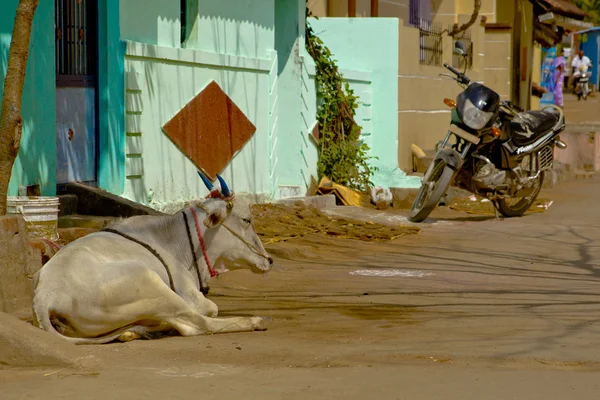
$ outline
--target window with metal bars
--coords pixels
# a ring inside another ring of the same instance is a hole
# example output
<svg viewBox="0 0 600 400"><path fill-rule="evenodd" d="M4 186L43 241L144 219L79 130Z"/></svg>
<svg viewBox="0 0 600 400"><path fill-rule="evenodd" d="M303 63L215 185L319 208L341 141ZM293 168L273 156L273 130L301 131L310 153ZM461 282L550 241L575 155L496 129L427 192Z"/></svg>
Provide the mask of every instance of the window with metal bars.
<svg viewBox="0 0 600 400"><path fill-rule="evenodd" d="M98 7L97 0L55 0L55 33L57 86L71 86L82 87L95 85L97 70L97 11Z"/></svg>
<svg viewBox="0 0 600 400"><path fill-rule="evenodd" d="M420 51L419 58L420 64L440 66L442 65L443 51L442 30L440 25L431 23L424 20L421 20L418 27L419 29L419 43Z"/></svg>

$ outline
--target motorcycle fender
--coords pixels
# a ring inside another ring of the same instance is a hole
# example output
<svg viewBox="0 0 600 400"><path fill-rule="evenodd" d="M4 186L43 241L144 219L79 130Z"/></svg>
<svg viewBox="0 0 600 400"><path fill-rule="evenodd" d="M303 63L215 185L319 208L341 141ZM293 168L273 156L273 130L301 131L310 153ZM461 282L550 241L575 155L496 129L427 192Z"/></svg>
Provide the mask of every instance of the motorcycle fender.
<svg viewBox="0 0 600 400"><path fill-rule="evenodd" d="M452 170L457 171L462 166L463 160L460 153L453 149L446 148L441 150L436 154L435 158L444 160L446 163Z"/></svg>

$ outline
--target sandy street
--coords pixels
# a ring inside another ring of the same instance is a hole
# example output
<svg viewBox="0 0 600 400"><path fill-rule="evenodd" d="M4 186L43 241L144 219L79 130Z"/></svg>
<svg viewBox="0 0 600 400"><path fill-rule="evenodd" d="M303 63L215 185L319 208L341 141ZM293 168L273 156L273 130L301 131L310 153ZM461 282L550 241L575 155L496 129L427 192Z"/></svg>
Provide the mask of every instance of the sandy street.
<svg viewBox="0 0 600 400"><path fill-rule="evenodd" d="M421 233L378 244L313 236L269 246L277 267L266 278L241 271L224 276L212 283L212 296L224 315L257 315L273 317L269 331L169 339L85 347L98 363L87 370L0 370L0 399L13 399L301 399L480 399L597 399L600 394L600 270L600 207L600 183L592 181L567 183L542 195L555 201L547 212L503 221L439 210Z"/></svg>

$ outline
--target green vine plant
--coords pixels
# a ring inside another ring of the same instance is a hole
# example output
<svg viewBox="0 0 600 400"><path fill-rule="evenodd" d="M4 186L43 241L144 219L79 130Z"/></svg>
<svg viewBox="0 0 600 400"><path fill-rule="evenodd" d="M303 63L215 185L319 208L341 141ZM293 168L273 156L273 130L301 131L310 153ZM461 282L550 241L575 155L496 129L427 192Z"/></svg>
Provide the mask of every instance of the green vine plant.
<svg viewBox="0 0 600 400"><path fill-rule="evenodd" d="M318 102L317 113L317 118L319 129L318 152L318 178L327 177L334 182L356 190L367 192L372 185L371 178L377 168L371 165L370 161L377 158L369 156L370 147L360 139L362 127L355 122L355 112L358 105L358 98L343 77L338 68L331 52L314 32L307 19L305 26L306 48L315 63L316 73L316 85ZM307 18L311 15L307 8Z"/></svg>

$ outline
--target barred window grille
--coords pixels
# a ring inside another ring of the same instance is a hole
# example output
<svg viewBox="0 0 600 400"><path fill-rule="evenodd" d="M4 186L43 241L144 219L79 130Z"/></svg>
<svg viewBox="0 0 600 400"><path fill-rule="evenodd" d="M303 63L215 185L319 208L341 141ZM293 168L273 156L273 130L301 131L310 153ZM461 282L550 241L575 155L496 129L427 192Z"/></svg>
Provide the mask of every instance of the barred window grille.
<svg viewBox="0 0 600 400"><path fill-rule="evenodd" d="M97 67L97 53L96 49L97 37L97 0L55 0L55 32L57 84L63 86L89 86L94 85Z"/></svg>
<svg viewBox="0 0 600 400"><path fill-rule="evenodd" d="M461 71L466 68L467 69L472 69L473 63L473 44L471 36L471 30L463 32L460 37L456 37L454 42L461 41L465 46L467 50L466 57L460 55L453 51L453 67L458 69ZM448 29L451 30L452 28Z"/></svg>
<svg viewBox="0 0 600 400"><path fill-rule="evenodd" d="M424 65L441 66L442 64L443 53L442 32L441 25L432 23L429 21L421 19L418 24L419 32L419 39L420 53L419 57L420 64Z"/></svg>

